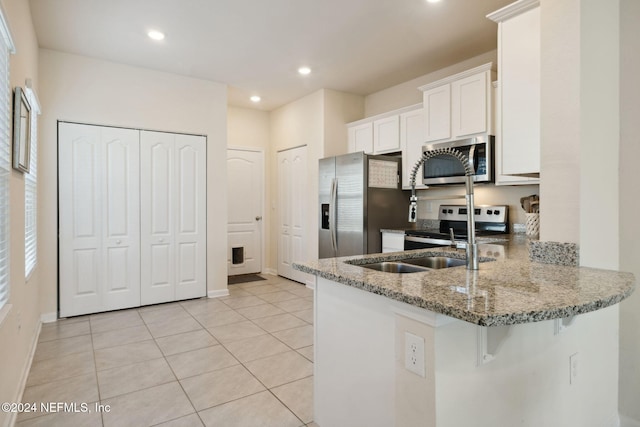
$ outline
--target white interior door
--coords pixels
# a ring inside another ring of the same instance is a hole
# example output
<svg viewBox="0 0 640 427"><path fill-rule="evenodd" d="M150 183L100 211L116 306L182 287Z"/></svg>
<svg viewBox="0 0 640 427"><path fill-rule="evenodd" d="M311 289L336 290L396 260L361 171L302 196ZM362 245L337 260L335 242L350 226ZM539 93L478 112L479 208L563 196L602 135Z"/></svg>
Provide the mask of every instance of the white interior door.
<svg viewBox="0 0 640 427"><path fill-rule="evenodd" d="M228 149L227 154L228 222L228 246L227 251L229 276L241 274L256 273L262 271L262 230L264 174L263 170L264 157L262 152L239 149Z"/></svg>
<svg viewBox="0 0 640 427"><path fill-rule="evenodd" d="M305 282L306 274L293 269L292 264L306 260L305 249L306 214L307 200L307 147L303 146L278 153L278 184L279 216L278 274L296 281Z"/></svg>
<svg viewBox="0 0 640 427"><path fill-rule="evenodd" d="M139 155L138 134L137 130L65 123L59 123L59 192L60 316L64 317L131 307L140 305L139 194L139 178L138 171Z"/></svg>
<svg viewBox="0 0 640 427"><path fill-rule="evenodd" d="M141 301L143 305L197 297L206 295L206 147L205 137L157 132L143 131L140 138L141 156L140 168L141 182Z"/></svg>

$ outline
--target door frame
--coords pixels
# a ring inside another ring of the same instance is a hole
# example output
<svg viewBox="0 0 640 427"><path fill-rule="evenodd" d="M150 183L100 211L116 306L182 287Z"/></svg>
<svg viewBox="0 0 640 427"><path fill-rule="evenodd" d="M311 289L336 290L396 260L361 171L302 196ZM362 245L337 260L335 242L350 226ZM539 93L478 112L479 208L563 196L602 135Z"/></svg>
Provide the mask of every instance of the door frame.
<svg viewBox="0 0 640 427"><path fill-rule="evenodd" d="M265 225L267 220L265 207L267 178L266 180L265 148L231 145L227 145L227 157L229 152L230 151L239 151L252 152L260 154L260 159L262 166L262 182L260 198L260 215L262 216L262 220L260 221L259 230L261 237L261 246L260 248L261 254L260 273L265 273L266 244ZM228 178L228 172L227 174L227 180ZM229 196L227 193L227 199ZM228 224L228 217L227 222Z"/></svg>

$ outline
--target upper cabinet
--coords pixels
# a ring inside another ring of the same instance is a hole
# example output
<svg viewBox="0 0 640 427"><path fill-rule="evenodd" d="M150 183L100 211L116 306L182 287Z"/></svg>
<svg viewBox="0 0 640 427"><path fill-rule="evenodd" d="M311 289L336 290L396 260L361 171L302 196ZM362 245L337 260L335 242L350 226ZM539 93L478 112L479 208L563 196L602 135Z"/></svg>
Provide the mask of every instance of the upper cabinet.
<svg viewBox="0 0 640 427"><path fill-rule="evenodd" d="M348 148L349 152L357 152L362 151L368 154L372 154L374 150L373 143L373 122L363 122L359 121L358 124L350 125L348 127Z"/></svg>
<svg viewBox="0 0 640 427"><path fill-rule="evenodd" d="M492 98L491 83L492 77L491 62L470 70L442 79L419 88L423 93L423 98L425 121L425 142L431 142L453 140L480 133L492 133Z"/></svg>
<svg viewBox="0 0 640 427"><path fill-rule="evenodd" d="M348 134L348 148L349 152L354 152L363 151L368 154L383 154L400 152L403 148L401 140L402 130L402 114L421 108L421 105L415 105L375 116L347 124ZM424 142L424 132L421 136Z"/></svg>
<svg viewBox="0 0 640 427"><path fill-rule="evenodd" d="M540 19L539 0L519 0L487 16L490 19L498 23L498 63L499 83L497 88L496 177L496 184L537 183L540 170Z"/></svg>

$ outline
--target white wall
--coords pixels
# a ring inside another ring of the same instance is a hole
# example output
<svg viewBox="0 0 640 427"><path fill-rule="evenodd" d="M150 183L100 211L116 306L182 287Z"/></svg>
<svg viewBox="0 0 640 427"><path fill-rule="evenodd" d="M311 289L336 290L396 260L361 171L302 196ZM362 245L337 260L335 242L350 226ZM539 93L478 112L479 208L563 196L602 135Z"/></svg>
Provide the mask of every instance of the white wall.
<svg viewBox="0 0 640 427"><path fill-rule="evenodd" d="M24 237L25 213L24 206L25 198L24 175L12 169L9 180L10 199L9 203L10 239L9 255L10 259L10 294L8 302L2 310L7 312L6 317L0 321L0 402L17 402L22 391L35 341L40 324L39 297L39 288L47 276L41 273L42 267L40 261L27 280L25 276L25 242ZM24 87L26 78L31 78L34 89L38 92L38 48L28 2L20 0L2 0L2 4L17 52L10 57L10 85ZM0 426L7 425L14 414L0 411ZM40 222L37 229L42 230ZM45 255L40 251L38 257Z"/></svg>
<svg viewBox="0 0 640 427"><path fill-rule="evenodd" d="M619 229L620 247L620 269L633 272L637 280L640 276L640 224L637 219L640 208L640 199L634 195L638 194L638 160L640 156L640 87L637 80L640 75L640 28L640 3L636 0L621 0L620 5L621 32L620 117L620 164L619 207L620 225ZM620 385L619 390L621 414L635 421L635 426L640 426L640 405L638 405L640 393L640 311L640 292L636 291L631 297L620 304Z"/></svg>
<svg viewBox="0 0 640 427"><path fill-rule="evenodd" d="M207 286L210 293L226 291L226 124L226 86L222 84L108 62L85 57L40 49L40 75L47 77L41 81L40 96L43 112L40 123L41 163L40 207L42 215L40 232L42 261L41 274L49 279L41 286L41 309L43 313L54 313L57 308L57 241L56 237L57 223L57 150L57 120L207 135Z"/></svg>

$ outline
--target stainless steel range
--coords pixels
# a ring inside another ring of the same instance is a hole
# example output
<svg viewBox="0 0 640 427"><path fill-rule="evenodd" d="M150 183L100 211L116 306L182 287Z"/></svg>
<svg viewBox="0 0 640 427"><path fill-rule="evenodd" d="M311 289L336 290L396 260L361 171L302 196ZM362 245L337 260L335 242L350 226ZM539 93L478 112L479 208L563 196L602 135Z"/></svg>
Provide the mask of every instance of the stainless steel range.
<svg viewBox="0 0 640 427"><path fill-rule="evenodd" d="M404 250L430 248L444 246L456 246L467 240L467 208L463 205L441 205L439 209L438 218L441 222L438 230L405 230ZM485 236L505 234L509 234L508 213L508 205L476 205L474 209L476 229L476 236Z"/></svg>

